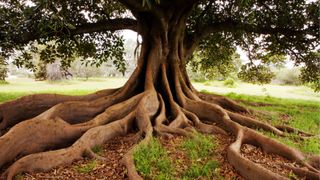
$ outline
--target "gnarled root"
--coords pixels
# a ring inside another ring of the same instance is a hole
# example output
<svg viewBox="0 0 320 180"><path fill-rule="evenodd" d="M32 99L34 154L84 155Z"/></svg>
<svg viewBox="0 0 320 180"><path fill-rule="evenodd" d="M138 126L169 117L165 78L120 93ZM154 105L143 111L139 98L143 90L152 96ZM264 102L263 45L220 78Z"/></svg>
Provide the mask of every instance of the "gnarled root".
<svg viewBox="0 0 320 180"><path fill-rule="evenodd" d="M198 95L202 100L216 104L217 104L223 108L227 110L228 110L239 113L246 113L248 114L252 112L253 111L245 107L240 105L234 101L230 99L220 95L210 94L198 93Z"/></svg>
<svg viewBox="0 0 320 180"><path fill-rule="evenodd" d="M25 121L20 123L15 126L8 132L4 135L0 137L0 149L2 153L0 155L0 167L4 164L11 161L19 155L21 156L39 152L44 151L50 149L54 149L65 146L73 142L89 129L101 125L106 124L115 120L123 117L127 114L133 110L139 100L145 94L140 94L133 97L126 101L119 103L108 108L105 111L89 121L80 124L76 124L72 125L66 122L62 119L57 117L56 119L44 119L38 118Z"/></svg>
<svg viewBox="0 0 320 180"><path fill-rule="evenodd" d="M118 89L110 89L106 90L102 90L92 94L81 96L73 96L53 94L38 94L21 97L16 100L11 101L0 104L0 132L6 128L14 125L24 120L32 118L42 113L52 107L60 103L70 101L92 101L101 97L104 97L114 93Z"/></svg>
<svg viewBox="0 0 320 180"><path fill-rule="evenodd" d="M100 145L109 140L117 136L126 134L130 128L134 118L134 112L132 112L124 118L116 121L112 123L105 125L96 127L89 130L71 146L67 148L58 150L39 153L29 155L22 158L17 161L11 166L7 170L3 175L8 177L6 178L10 180L14 177L14 175L20 172L41 171L46 171L63 164L69 164L76 160L81 159L83 156L95 154L90 149L96 145Z"/></svg>

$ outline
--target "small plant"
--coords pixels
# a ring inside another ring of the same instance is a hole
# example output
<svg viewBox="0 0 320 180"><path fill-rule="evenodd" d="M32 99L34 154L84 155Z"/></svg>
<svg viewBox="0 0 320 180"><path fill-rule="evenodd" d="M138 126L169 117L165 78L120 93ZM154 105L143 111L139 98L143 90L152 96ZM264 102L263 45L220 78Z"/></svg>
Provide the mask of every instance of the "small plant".
<svg viewBox="0 0 320 180"><path fill-rule="evenodd" d="M134 153L134 159L135 165L138 171L142 175L146 178L157 179L171 179L172 173L172 165L167 153L158 140L154 138L152 138L150 142L146 145L142 145L138 147L137 148Z"/></svg>
<svg viewBox="0 0 320 180"><path fill-rule="evenodd" d="M295 175L291 170L288 176L289 176L289 179L295 180L299 178L297 177L299 176Z"/></svg>
<svg viewBox="0 0 320 180"><path fill-rule="evenodd" d="M98 145L94 146L91 150L95 153L99 155L101 155L103 151L103 150L102 146Z"/></svg>
<svg viewBox="0 0 320 180"><path fill-rule="evenodd" d="M234 88L238 85L236 85L236 81L234 79L230 78L229 78L227 79L223 82L224 87L225 86L230 88Z"/></svg>
<svg viewBox="0 0 320 180"><path fill-rule="evenodd" d="M83 166L76 166L75 169L80 173L88 173L94 170L94 168L96 168L98 164L97 160L94 160L92 161L87 164Z"/></svg>
<svg viewBox="0 0 320 180"><path fill-rule="evenodd" d="M4 80L0 80L0 85L10 84L8 82Z"/></svg>

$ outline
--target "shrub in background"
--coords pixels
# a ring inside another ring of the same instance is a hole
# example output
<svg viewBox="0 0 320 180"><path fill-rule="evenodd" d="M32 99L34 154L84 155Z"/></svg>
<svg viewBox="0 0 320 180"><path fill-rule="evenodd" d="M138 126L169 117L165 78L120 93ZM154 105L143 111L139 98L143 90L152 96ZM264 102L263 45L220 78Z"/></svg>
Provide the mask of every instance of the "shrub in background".
<svg viewBox="0 0 320 180"><path fill-rule="evenodd" d="M231 78L227 78L223 83L223 85L230 88L234 88L237 87L237 84L235 80Z"/></svg>
<svg viewBox="0 0 320 180"><path fill-rule="evenodd" d="M276 84L291 85L300 85L301 83L301 81L299 77L300 75L300 69L298 68L290 68L292 69L285 68L281 68L276 74L275 79L274 77L274 81Z"/></svg>

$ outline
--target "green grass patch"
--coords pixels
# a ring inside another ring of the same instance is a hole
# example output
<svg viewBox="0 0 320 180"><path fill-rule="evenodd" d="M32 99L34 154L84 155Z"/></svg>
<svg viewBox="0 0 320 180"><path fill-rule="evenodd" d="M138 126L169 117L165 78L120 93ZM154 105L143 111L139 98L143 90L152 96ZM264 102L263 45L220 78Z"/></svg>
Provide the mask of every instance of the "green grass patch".
<svg viewBox="0 0 320 180"><path fill-rule="evenodd" d="M173 170L171 161L166 151L162 146L160 142L155 138L152 138L150 142L146 145L142 145L138 146L134 153L134 160L137 170L144 178L151 179L172 179Z"/></svg>
<svg viewBox="0 0 320 180"><path fill-rule="evenodd" d="M268 136L272 138L276 139L283 143L307 153L320 154L320 140L318 136L320 133L320 103L314 101L298 100L284 99L269 97L253 96L230 94L226 95L232 99L244 101L244 104L248 106L249 108L267 112L263 114L259 113L256 114L259 120L265 121L271 124L275 125L279 125L283 124L288 125L300 130L314 134L316 136L304 140L300 139L297 134L289 134L288 137L280 137L273 134L264 132ZM253 102L265 104L266 105L258 106L250 105L250 102ZM249 103L249 105L245 103Z"/></svg>
<svg viewBox="0 0 320 180"><path fill-rule="evenodd" d="M194 137L186 139L181 145L182 150L186 152L188 157L189 158L191 162L191 166L184 172L182 180L183 179L194 179L200 177L205 177L210 179L215 176L217 176L216 170L219 166L219 164L216 160L212 159L212 156L216 145L212 136L200 134L201 133L196 133Z"/></svg>
<svg viewBox="0 0 320 180"><path fill-rule="evenodd" d="M320 102L318 101L307 100L297 99L286 99L273 97L267 96L262 96L250 95L231 93L230 93L223 95L225 96L236 100L240 100L248 102L257 102L269 104L286 106L293 107L298 106L302 106L306 108L316 108L319 110L318 108L320 108ZM205 91L200 91L205 93L209 93L211 92Z"/></svg>
<svg viewBox="0 0 320 180"><path fill-rule="evenodd" d="M84 95L89 94L94 92L96 91L86 90L69 90L65 91L51 90L45 90L47 91L42 91L20 92L1 92L0 95L0 102L3 102L13 100L23 96L35 94L40 94L44 93L55 94L72 95Z"/></svg>
<svg viewBox="0 0 320 180"><path fill-rule="evenodd" d="M213 143L213 139L211 136L205 135L198 133L196 133L194 137L190 138L189 138L183 142L181 146L183 150L185 150L192 161L198 160L198 159L207 157L208 155L212 153L216 145Z"/></svg>
<svg viewBox="0 0 320 180"><path fill-rule="evenodd" d="M255 116L260 120L264 121L273 125L279 125L283 124L288 125L300 130L314 134L315 136L302 141L297 134L289 134L288 137L280 137L271 133L260 131L264 134L283 143L307 153L320 154L320 140L318 136L320 133L320 102L314 101L303 100L289 99L284 99L265 96L257 96L241 95L233 93L226 94L226 96L237 101L240 101L242 105L249 107L249 108L265 112L263 113L256 113Z"/></svg>
<svg viewBox="0 0 320 180"><path fill-rule="evenodd" d="M128 79L123 78L90 78L86 81L79 79L65 80L56 82L42 81L36 81L32 79L26 78L18 78L16 79L12 79L8 80L9 84L0 84L0 102L2 102L15 99L19 97L32 94L47 93L53 93L69 95L82 95L92 93L104 89L121 87Z"/></svg>
<svg viewBox="0 0 320 180"><path fill-rule="evenodd" d="M185 172L182 178L183 180L196 179L200 177L206 177L211 179L212 177L216 176L216 173L215 168L216 170L219 166L218 162L214 160L210 160L204 164L198 163L193 163Z"/></svg>
<svg viewBox="0 0 320 180"><path fill-rule="evenodd" d="M88 173L94 170L94 168L96 168L98 164L97 160L93 160L88 163L82 166L75 166L76 171L80 173Z"/></svg>
<svg viewBox="0 0 320 180"><path fill-rule="evenodd" d="M99 145L97 145L91 148L91 150L96 154L101 155L103 151L103 147Z"/></svg>
<svg viewBox="0 0 320 180"><path fill-rule="evenodd" d="M300 139L298 134L290 133L289 135L288 133L286 137L280 137L272 133L260 130L261 133L268 136L285 144L286 144L291 147L299 149L303 152L307 153L316 154L320 155L320 142L319 144L320 139L316 136L303 140Z"/></svg>

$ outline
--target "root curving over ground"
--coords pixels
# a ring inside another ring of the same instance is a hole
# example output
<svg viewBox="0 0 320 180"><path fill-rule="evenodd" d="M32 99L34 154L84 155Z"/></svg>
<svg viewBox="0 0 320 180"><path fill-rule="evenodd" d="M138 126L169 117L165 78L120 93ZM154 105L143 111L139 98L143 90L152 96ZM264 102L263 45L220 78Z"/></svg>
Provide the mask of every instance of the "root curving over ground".
<svg viewBox="0 0 320 180"><path fill-rule="evenodd" d="M296 175L310 179L316 179L320 177L319 164L314 163L315 159L307 159L306 155L298 151L256 132L255 129L259 128L284 137L286 132L297 131L290 127L275 127L247 116L251 111L222 96L202 94L195 90L176 65L169 66L161 63L156 81L153 72L149 70L150 64L145 68L138 68L126 84L119 89L100 91L91 95L74 97L68 96L43 94L28 96L9 102L0 105L1 130L3 134L0 138L0 168L8 167L1 177L10 180L17 174L21 172L46 171L58 166L71 163L84 157L96 158L102 160L106 160L93 152L90 148L102 144L115 137L136 131L136 136L141 140L139 144L147 143L153 135L159 136L170 137L174 134L186 136L192 136L195 131L211 134L221 134L225 136L233 136L236 140L228 147L227 154L228 162L236 169L239 174L248 179L287 179L253 162L241 155L240 151L243 144L249 144L260 148L266 153L277 154L300 164L302 168L291 168ZM124 157L122 161L128 169L128 178L133 179L142 179L135 169L133 158L134 147ZM302 137L312 136L310 134L299 131ZM174 77L172 81L167 77ZM143 81L141 77L146 77ZM139 88L143 84L144 88Z"/></svg>

